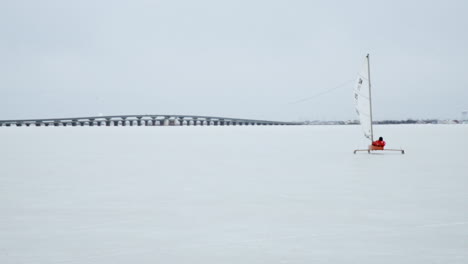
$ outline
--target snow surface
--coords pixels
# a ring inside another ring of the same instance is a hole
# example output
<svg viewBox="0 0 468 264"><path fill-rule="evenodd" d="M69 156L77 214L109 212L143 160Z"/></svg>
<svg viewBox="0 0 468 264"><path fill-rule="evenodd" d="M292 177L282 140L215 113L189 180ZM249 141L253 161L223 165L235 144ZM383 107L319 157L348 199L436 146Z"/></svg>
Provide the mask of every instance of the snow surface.
<svg viewBox="0 0 468 264"><path fill-rule="evenodd" d="M468 263L468 140L468 125L404 125L375 127L378 136L383 136L389 148L403 146L407 154L351 154L355 148L367 146L358 126L203 127L13 127L0 129L0 263L249 263Z"/></svg>

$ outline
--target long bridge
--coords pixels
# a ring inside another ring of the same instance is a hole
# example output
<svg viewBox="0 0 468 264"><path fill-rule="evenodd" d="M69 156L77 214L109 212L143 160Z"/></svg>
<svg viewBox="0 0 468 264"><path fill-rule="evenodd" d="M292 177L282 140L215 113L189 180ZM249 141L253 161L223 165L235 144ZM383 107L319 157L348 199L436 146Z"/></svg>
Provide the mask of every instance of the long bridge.
<svg viewBox="0 0 468 264"><path fill-rule="evenodd" d="M259 126L276 125L302 125L305 123L299 122L292 122L272 121L234 118L207 116L181 115L117 115L113 116L103 116L83 117L61 118L37 119L11 120L0 120L0 126L7 126L5 127L16 126L20 127L23 126L211 126L240 126L255 125Z"/></svg>

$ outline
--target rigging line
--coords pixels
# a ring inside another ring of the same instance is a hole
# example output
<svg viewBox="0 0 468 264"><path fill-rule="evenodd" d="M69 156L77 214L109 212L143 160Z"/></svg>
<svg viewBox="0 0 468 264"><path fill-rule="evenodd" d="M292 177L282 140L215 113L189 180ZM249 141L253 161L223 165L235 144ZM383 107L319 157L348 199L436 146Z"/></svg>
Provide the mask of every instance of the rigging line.
<svg viewBox="0 0 468 264"><path fill-rule="evenodd" d="M295 101L287 103L288 104L296 104L304 102L312 99L329 93L335 90L343 87L349 84L350 83L355 81L355 79L350 79L352 80L347 80L347 81L339 85L327 90L323 91L312 96Z"/></svg>

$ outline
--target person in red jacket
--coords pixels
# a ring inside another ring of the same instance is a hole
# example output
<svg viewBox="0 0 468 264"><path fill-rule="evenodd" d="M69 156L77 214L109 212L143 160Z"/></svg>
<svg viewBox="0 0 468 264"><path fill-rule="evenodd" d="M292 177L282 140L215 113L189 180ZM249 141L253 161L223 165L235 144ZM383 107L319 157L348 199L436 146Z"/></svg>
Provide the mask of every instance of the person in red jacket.
<svg viewBox="0 0 468 264"><path fill-rule="evenodd" d="M380 138L379 136L379 140L372 142L372 146L378 147L382 147L383 148L386 144L386 143L381 136Z"/></svg>

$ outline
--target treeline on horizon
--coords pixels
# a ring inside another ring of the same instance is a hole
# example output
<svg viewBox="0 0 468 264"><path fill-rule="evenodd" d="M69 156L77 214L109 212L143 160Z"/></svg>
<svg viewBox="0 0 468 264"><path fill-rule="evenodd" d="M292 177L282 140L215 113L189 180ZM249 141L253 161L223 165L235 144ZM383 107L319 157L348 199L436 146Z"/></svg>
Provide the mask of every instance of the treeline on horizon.
<svg viewBox="0 0 468 264"><path fill-rule="evenodd" d="M468 121L468 120L462 121L464 120L450 120L428 119L407 119L405 120L375 120L374 119L373 124L425 124L458 124L467 123ZM361 123L357 120L341 121L321 121L315 120L313 121L304 121L304 124L309 125L321 124L340 125L357 125Z"/></svg>

